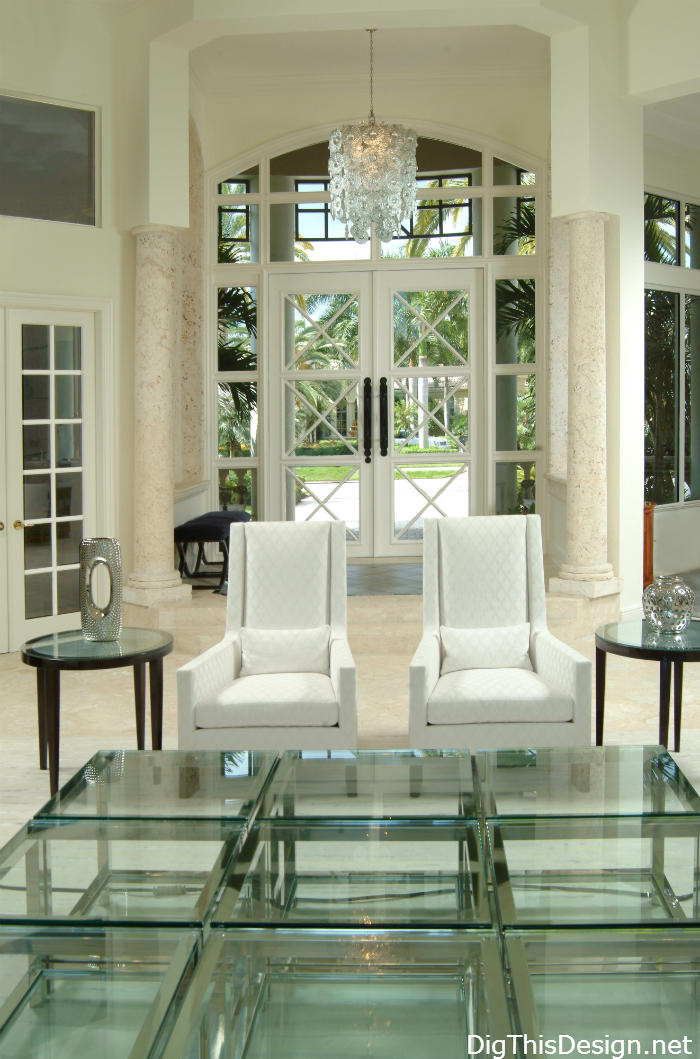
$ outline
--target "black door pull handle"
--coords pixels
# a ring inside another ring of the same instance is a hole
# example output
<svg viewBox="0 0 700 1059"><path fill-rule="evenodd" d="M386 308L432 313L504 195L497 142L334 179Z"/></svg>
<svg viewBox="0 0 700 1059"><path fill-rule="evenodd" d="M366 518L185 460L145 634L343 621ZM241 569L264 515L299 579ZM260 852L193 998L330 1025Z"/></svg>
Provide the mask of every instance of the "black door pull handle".
<svg viewBox="0 0 700 1059"><path fill-rule="evenodd" d="M380 452L381 456L387 456L388 450L388 399L387 378L383 376L380 380Z"/></svg>
<svg viewBox="0 0 700 1059"><path fill-rule="evenodd" d="M371 460L372 436L372 386L370 377L364 378L363 415L363 432L364 454L365 462L370 464Z"/></svg>

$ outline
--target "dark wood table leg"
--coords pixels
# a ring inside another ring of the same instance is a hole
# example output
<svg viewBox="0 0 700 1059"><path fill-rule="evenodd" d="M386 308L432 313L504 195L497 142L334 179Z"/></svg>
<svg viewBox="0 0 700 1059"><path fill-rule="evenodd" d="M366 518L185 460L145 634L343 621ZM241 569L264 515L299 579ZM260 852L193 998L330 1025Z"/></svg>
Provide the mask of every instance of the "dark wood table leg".
<svg viewBox="0 0 700 1059"><path fill-rule="evenodd" d="M142 663L134 665L134 684L136 723L137 746L138 750L145 750L145 744L146 691L146 663Z"/></svg>
<svg viewBox="0 0 700 1059"><path fill-rule="evenodd" d="M603 746L603 741L605 700L606 670L606 652L596 646L596 687L595 691L596 699L596 746Z"/></svg>
<svg viewBox="0 0 700 1059"><path fill-rule="evenodd" d="M667 655L660 660L659 722L659 743L668 749L669 714L670 704L671 678L672 661Z"/></svg>
<svg viewBox="0 0 700 1059"><path fill-rule="evenodd" d="M151 707L151 727L152 749L157 750L162 749L162 724L163 702L163 659L159 658L149 662L150 703Z"/></svg>
<svg viewBox="0 0 700 1059"><path fill-rule="evenodd" d="M681 728L682 702L683 676L683 663L681 659L674 662L674 752L680 752Z"/></svg>
<svg viewBox="0 0 700 1059"><path fill-rule="evenodd" d="M47 739L46 716L46 697L45 678L46 670L41 667L37 667L37 696L38 718L39 750L40 770L47 770Z"/></svg>
<svg viewBox="0 0 700 1059"><path fill-rule="evenodd" d="M59 763L60 702L60 669L45 669L45 710L50 780L50 792L52 796L58 791Z"/></svg>

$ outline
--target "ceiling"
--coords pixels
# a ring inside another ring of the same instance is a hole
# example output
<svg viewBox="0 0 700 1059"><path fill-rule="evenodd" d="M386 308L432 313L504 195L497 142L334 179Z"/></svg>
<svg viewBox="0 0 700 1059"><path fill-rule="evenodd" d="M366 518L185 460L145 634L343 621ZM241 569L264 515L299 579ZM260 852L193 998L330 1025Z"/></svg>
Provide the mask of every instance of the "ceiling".
<svg viewBox="0 0 700 1059"><path fill-rule="evenodd" d="M547 83L549 76L549 39L526 28L485 26L386 30L378 31L374 37L375 80L377 84L410 82L443 84L485 83ZM286 85L317 87L325 83L341 88L366 82L369 70L369 41L366 31L348 30L221 37L191 52L191 66L208 93L226 95L247 88L272 91Z"/></svg>
<svg viewBox="0 0 700 1059"><path fill-rule="evenodd" d="M700 93L698 93L658 103L645 107L644 126L645 132L700 150Z"/></svg>

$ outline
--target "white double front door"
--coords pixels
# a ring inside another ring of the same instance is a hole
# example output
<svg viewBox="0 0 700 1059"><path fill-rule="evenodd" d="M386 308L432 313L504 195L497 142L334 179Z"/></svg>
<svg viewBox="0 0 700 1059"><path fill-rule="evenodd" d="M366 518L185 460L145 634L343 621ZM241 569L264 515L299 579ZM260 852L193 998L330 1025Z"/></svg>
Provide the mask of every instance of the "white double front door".
<svg viewBox="0 0 700 1059"><path fill-rule="evenodd" d="M463 516L480 510L477 448L480 432L478 391L480 385L482 276L478 269L455 269L273 275L269 281L270 364L269 368L267 458L270 518L299 521L343 519L347 528L348 557L422 555L423 520L427 517Z"/></svg>

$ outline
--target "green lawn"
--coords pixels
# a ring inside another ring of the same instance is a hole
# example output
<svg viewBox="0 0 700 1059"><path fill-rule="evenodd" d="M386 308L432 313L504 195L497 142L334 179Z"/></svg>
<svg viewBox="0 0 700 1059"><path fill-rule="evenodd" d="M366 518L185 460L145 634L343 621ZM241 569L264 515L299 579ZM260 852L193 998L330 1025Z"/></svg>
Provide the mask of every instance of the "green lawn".
<svg viewBox="0 0 700 1059"><path fill-rule="evenodd" d="M296 474L304 482L339 482L352 470L350 466L332 466L328 467L315 466L311 467L296 467ZM451 477L456 467L437 467L403 467L404 472L409 478L420 479L439 479ZM394 476L395 480L399 480L404 476L396 469ZM357 469L352 480L357 480Z"/></svg>

